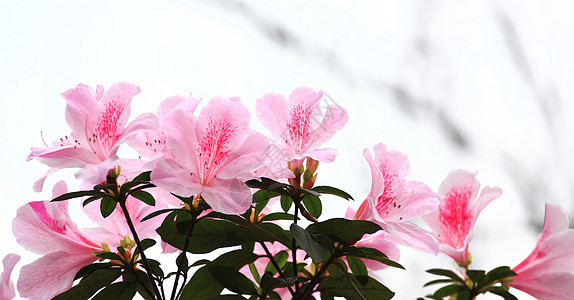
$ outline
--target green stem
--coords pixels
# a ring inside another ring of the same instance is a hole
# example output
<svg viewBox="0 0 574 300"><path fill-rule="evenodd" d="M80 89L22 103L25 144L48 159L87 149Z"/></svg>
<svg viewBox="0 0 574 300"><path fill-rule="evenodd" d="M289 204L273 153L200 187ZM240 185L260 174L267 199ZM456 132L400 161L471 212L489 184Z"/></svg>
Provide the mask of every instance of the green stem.
<svg viewBox="0 0 574 300"><path fill-rule="evenodd" d="M283 273L281 269L275 260L273 256L268 249L264 243L265 242L259 242L262 247L266 253L267 257L269 258L271 262L278 272L278 273L280 276L282 278L287 281L287 280ZM288 289L293 297L295 294L295 293L291 287L292 286L287 286Z"/></svg>
<svg viewBox="0 0 574 300"><path fill-rule="evenodd" d="M188 232L184 246L181 255L186 256L186 253L190 243L191 237L197 218L196 214L192 211L192 222ZM175 282L173 287L171 296L170 300L175 300L176 298L176 292L178 288L178 283L179 277L182 272L182 268L183 264L181 263L179 264L178 265L178 269L176 275ZM183 284L182 287L183 289Z"/></svg>

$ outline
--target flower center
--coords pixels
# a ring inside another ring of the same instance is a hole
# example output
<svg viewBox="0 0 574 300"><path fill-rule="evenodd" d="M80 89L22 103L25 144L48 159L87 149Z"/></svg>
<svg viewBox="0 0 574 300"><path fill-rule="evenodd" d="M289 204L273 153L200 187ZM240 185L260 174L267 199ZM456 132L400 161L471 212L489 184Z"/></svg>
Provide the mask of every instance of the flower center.
<svg viewBox="0 0 574 300"><path fill-rule="evenodd" d="M206 131L200 141L197 149L199 162L198 164L201 181L201 184L205 185L214 177L222 162L226 157L229 151L227 146L234 136L236 131L236 127L226 120L218 120L210 119L207 126Z"/></svg>
<svg viewBox="0 0 574 300"><path fill-rule="evenodd" d="M86 131L86 136L91 148L98 157L103 161L104 161L112 148L120 138L122 134L122 130L124 126L120 120L120 117L125 108L114 99L106 104L103 112L99 115L94 132L90 134Z"/></svg>
<svg viewBox="0 0 574 300"><path fill-rule="evenodd" d="M290 139L291 143L290 143L296 153L300 153L314 140L315 136L311 128L311 114L313 113L314 107L308 106L304 107L304 106L300 104L295 106L291 109L290 116L290 121L287 125L286 136Z"/></svg>
<svg viewBox="0 0 574 300"><path fill-rule="evenodd" d="M471 196L471 190L467 187L458 187L450 190L441 201L440 214L439 219L442 224L446 228L445 233L451 241L453 246L457 249L462 248L467 235L468 235L471 228L472 215L468 208L468 203Z"/></svg>
<svg viewBox="0 0 574 300"><path fill-rule="evenodd" d="M400 192L393 189L393 185L398 177L398 173L384 165L380 165L379 169L383 176L384 182L384 187L382 195L377 199L376 210L380 213L385 212L385 215L389 215L393 211L399 211L403 206L396 201L398 197L397 193Z"/></svg>

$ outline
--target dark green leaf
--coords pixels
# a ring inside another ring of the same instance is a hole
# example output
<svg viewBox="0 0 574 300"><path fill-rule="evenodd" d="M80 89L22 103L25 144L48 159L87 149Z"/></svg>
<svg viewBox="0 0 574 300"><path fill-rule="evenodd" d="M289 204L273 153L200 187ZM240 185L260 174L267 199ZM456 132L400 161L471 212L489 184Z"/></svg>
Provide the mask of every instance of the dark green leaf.
<svg viewBox="0 0 574 300"><path fill-rule="evenodd" d="M281 195L280 200L281 205L282 209L286 212L288 212L293 203L293 201L289 196L285 195Z"/></svg>
<svg viewBox="0 0 574 300"><path fill-rule="evenodd" d="M103 190L107 190L111 191L115 194L117 194L117 185L115 184L97 184L99 185L95 185L93 189L95 191Z"/></svg>
<svg viewBox="0 0 574 300"><path fill-rule="evenodd" d="M302 197L307 197L305 196L312 195L318 197L320 196L320 193L317 192L312 190L301 188L297 189L303 194Z"/></svg>
<svg viewBox="0 0 574 300"><path fill-rule="evenodd" d="M155 200L153 196L149 193L145 191L139 190L135 190L131 192L130 191L130 195L151 206L155 206Z"/></svg>
<svg viewBox="0 0 574 300"><path fill-rule="evenodd" d="M284 250L279 252L274 256L275 263L276 262L279 267L279 268L283 268L285 265L289 256L289 254ZM271 261L266 265L265 272L270 272L272 276L273 275L278 272L274 266L273 265Z"/></svg>
<svg viewBox="0 0 574 300"><path fill-rule="evenodd" d="M269 200L270 199L262 199L256 203L254 215L257 217L258 217L261 212L265 207L268 204Z"/></svg>
<svg viewBox="0 0 574 300"><path fill-rule="evenodd" d="M142 239L140 243L144 251L153 246L156 244L156 241L148 238L149 239Z"/></svg>
<svg viewBox="0 0 574 300"><path fill-rule="evenodd" d="M136 288L137 284L133 283L122 282L118 282L110 285L106 287L97 294L92 300L105 300L114 299L123 300L132 299L135 295L137 291Z"/></svg>
<svg viewBox="0 0 574 300"><path fill-rule="evenodd" d="M181 269L183 273L187 273L189 269L189 266L186 252L181 252L176 259L176 264L178 267L178 269Z"/></svg>
<svg viewBox="0 0 574 300"><path fill-rule="evenodd" d="M102 269L109 269L116 265L109 263L93 263L82 268L77 272L74 278L74 280L81 279L79 278L85 277L93 273L94 271Z"/></svg>
<svg viewBox="0 0 574 300"><path fill-rule="evenodd" d="M341 197L342 198L348 200L354 200L351 195L337 188L329 186L317 186L313 188L312 189L312 190L321 194L329 194Z"/></svg>
<svg viewBox="0 0 574 300"><path fill-rule="evenodd" d="M336 297L334 296L342 297L353 300L358 299L377 300L391 299L395 294L387 288L387 287L371 277L367 277L366 284L361 284L353 275L346 272L339 271L335 271L335 268L329 268L329 273L332 274L319 284L317 290L321 292L322 297ZM359 291L361 295L356 292Z"/></svg>
<svg viewBox="0 0 574 300"><path fill-rule="evenodd" d="M175 211L180 210L182 209L176 208L172 208L168 209L162 209L151 213L142 219L141 222L145 221L160 215L165 213Z"/></svg>
<svg viewBox="0 0 574 300"><path fill-rule="evenodd" d="M211 262L210 260L205 259L201 259L197 261L191 265L189 266L192 267L199 266L207 264Z"/></svg>
<svg viewBox="0 0 574 300"><path fill-rule="evenodd" d="M150 177L151 171L145 171L136 176L132 181L147 181L147 182L151 181Z"/></svg>
<svg viewBox="0 0 574 300"><path fill-rule="evenodd" d="M104 287L110 284L120 277L122 273L120 269L103 269L94 271L91 275L86 277L75 286L63 293L53 298L53 300L78 300L89 299L93 295L99 290Z"/></svg>
<svg viewBox="0 0 574 300"><path fill-rule="evenodd" d="M261 287L265 294L267 294L271 291L276 288L280 288L285 287L292 285L296 282L296 278L288 278L288 280L285 280L281 278L275 278L271 272L265 272L263 276L261 278Z"/></svg>
<svg viewBox="0 0 574 300"><path fill-rule="evenodd" d="M503 287L499 287L491 286L486 289L487 291L497 295L501 297L506 300L518 300L518 298L517 298L508 291L507 288Z"/></svg>
<svg viewBox="0 0 574 300"><path fill-rule="evenodd" d="M208 264L196 271L191 279L184 288L180 299L188 299L192 300L201 299L208 299L219 295L223 289L223 285L216 280L208 270L208 267L219 266L224 266L231 267L237 270L246 265L256 260L258 257L255 253L239 250L235 250L222 255L209 264Z"/></svg>
<svg viewBox="0 0 574 300"><path fill-rule="evenodd" d="M84 201L82 205L85 207L88 204L96 200L100 199L105 196L103 195L96 195L98 196L93 196L88 198L85 200Z"/></svg>
<svg viewBox="0 0 574 300"><path fill-rule="evenodd" d="M476 286L484 279L485 275L485 271L483 270L467 270L466 273L468 277L475 285Z"/></svg>
<svg viewBox="0 0 574 300"><path fill-rule="evenodd" d="M318 196L311 195L307 195L302 201L307 210L313 217L317 218L321 215L322 211L322 206L321 201Z"/></svg>
<svg viewBox="0 0 574 300"><path fill-rule="evenodd" d="M164 277L164 273L160 266L162 264L156 260L148 258L147 260L150 267L153 273L157 275L159 278Z"/></svg>
<svg viewBox="0 0 574 300"><path fill-rule="evenodd" d="M80 191L68 193L62 195L55 198L51 200L51 202L62 201L74 198L82 197L87 196L105 196L106 194L99 191L90 190L86 191Z"/></svg>
<svg viewBox="0 0 574 300"><path fill-rule="evenodd" d="M97 256L101 258L112 260L122 261L122 257L119 255L115 253L111 252L101 252L103 253L98 253Z"/></svg>
<svg viewBox="0 0 574 300"><path fill-rule="evenodd" d="M378 250L373 248L363 247L348 247L343 253L344 255L357 257L364 258L377 261L389 266L396 267L396 268L405 269L402 265L397 262L391 260L383 253Z"/></svg>
<svg viewBox="0 0 574 300"><path fill-rule="evenodd" d="M292 223L290 229L292 235L300 246L311 258L315 263L319 263L323 261L329 252L329 251L316 241L313 238L310 233L296 224Z"/></svg>
<svg viewBox="0 0 574 300"><path fill-rule="evenodd" d="M214 278L226 288L231 291L240 294L257 295L257 291L252 281L244 275L235 269L231 267L223 266L212 266L207 268L208 270Z"/></svg>
<svg viewBox="0 0 574 300"><path fill-rule="evenodd" d="M423 287L424 287L436 284L448 283L452 283L453 281L450 279L436 279L438 280L434 280L430 281L423 285Z"/></svg>
<svg viewBox="0 0 574 300"><path fill-rule="evenodd" d="M432 295L435 297L444 297L456 294L462 291L467 290L467 287L462 285L456 284L452 284L440 288Z"/></svg>
<svg viewBox="0 0 574 300"><path fill-rule="evenodd" d="M250 263L249 266L250 271L256 283L261 281L261 278L257 269L254 263Z"/></svg>
<svg viewBox="0 0 574 300"><path fill-rule="evenodd" d="M267 221L284 220L288 220L292 221L294 219L294 215L287 213L283 213L279 212L277 213L271 213L267 215L266 215L259 221Z"/></svg>
<svg viewBox="0 0 574 300"><path fill-rule="evenodd" d="M507 266L502 266L494 269L488 272L480 283L478 287L478 289L488 286L495 282L508 277L516 276L516 273L513 271Z"/></svg>
<svg viewBox="0 0 574 300"><path fill-rule="evenodd" d="M351 220L339 218L336 218L312 224L306 228L308 232L314 234L314 233L323 234L329 236L334 236L342 240L356 242L360 240L364 234L371 234L383 229L378 225L369 221L357 220Z"/></svg>
<svg viewBox="0 0 574 300"><path fill-rule="evenodd" d="M114 210L117 204L116 200L108 196L106 196L102 198L100 205L100 211L103 217L105 218L109 216Z"/></svg>
<svg viewBox="0 0 574 300"><path fill-rule="evenodd" d="M267 201L272 198L280 195L279 193L263 190L259 190L253 194L253 203L258 203L262 201Z"/></svg>
<svg viewBox="0 0 574 300"><path fill-rule="evenodd" d="M463 283L461 284L466 284L464 280L465 279L460 278L457 274L450 270L444 269L428 269L430 270L426 270L426 272L435 275L444 276L453 279L453 281Z"/></svg>
<svg viewBox="0 0 574 300"><path fill-rule="evenodd" d="M348 256L347 258L347 262L353 274L359 283L363 284L363 285L367 283L368 277L368 273L367 269L365 265L360 258L352 257L353 256Z"/></svg>

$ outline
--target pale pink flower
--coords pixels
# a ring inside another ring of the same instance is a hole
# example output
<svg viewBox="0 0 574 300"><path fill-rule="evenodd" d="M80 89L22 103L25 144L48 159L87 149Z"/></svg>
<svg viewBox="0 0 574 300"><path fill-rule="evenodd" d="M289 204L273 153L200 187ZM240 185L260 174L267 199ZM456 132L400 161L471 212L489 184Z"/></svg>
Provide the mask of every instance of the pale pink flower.
<svg viewBox="0 0 574 300"><path fill-rule="evenodd" d="M78 177L93 177L96 172L100 178L96 183L103 181L108 170L117 165L113 160L117 160L116 152L122 143L134 137L139 131L157 128L157 118L152 114L143 114L128 124L130 112L130 104L132 97L140 92L140 88L130 83L122 82L111 86L105 93L102 86L98 85L95 92L86 85L80 84L75 88L65 91L62 95L67 102L66 111L66 120L72 131L70 134L55 141L51 147L43 147L33 148L27 160L35 159L51 167L50 171L35 183L34 187L36 191L41 190L45 177L58 169L69 168L82 168L81 172L77 173ZM104 167L99 166L105 162L109 164Z"/></svg>
<svg viewBox="0 0 574 300"><path fill-rule="evenodd" d="M256 101L256 111L258 119L270 132L276 142L273 146L273 160L292 161L299 168L304 158L309 157L321 162L332 162L337 155L337 151L331 148L319 149L319 147L331 138L335 132L343 127L348 119L347 111L342 107L334 104L327 105L324 116L321 106L324 92L305 87L299 87L293 91L287 100L284 95L271 93L265 95ZM286 164L282 164L282 168L286 168Z"/></svg>
<svg viewBox="0 0 574 300"><path fill-rule="evenodd" d="M468 252L469 244L473 237L473 229L478 216L484 207L503 193L500 187L484 187L479 195L480 182L476 179L476 174L472 172L464 170L455 170L450 173L442 183L439 189L439 194L440 204L439 209L428 215L422 218L431 228L440 245L440 251L450 256L461 266L466 266L470 263L469 250Z"/></svg>
<svg viewBox="0 0 574 300"><path fill-rule="evenodd" d="M19 208L12 224L13 233L18 243L28 250L44 256L32 263L22 267L17 285L20 296L32 299L48 299L59 293L72 287L73 279L78 270L98 259L92 252L102 250L102 246L97 241L111 236L105 232L90 234L80 231L70 218L67 211L67 202L56 202L38 201L29 203ZM55 196L65 193L65 184L61 181L53 187Z"/></svg>
<svg viewBox="0 0 574 300"><path fill-rule="evenodd" d="M211 100L202 110L197 119L190 113L180 110L175 110L166 117L167 147L169 153L174 159L167 158L159 161L153 170L151 176L152 182L163 189L185 197L201 194L203 198L215 211L235 214L244 213L251 203L251 191L243 181L254 177L251 171L260 165L261 155L268 145L264 136L250 129L249 125L250 117L248 110L238 100L216 97Z"/></svg>
<svg viewBox="0 0 574 300"><path fill-rule="evenodd" d="M20 259L19 255L11 253L5 256L2 261L3 265L3 270L0 276L0 300L8 300L12 299L16 297L14 285L10 279L12 271L17 263Z"/></svg>
<svg viewBox="0 0 574 300"><path fill-rule="evenodd" d="M559 206L555 204L547 203L543 231L539 237L535 247L528 257L513 269L517 276L511 277L512 281L505 284L506 285L523 291L541 300L566 300L571 299L574 294L574 229L568 228L569 224L568 214Z"/></svg>
<svg viewBox="0 0 574 300"><path fill-rule="evenodd" d="M439 202L434 193L424 183L415 181L407 181L406 177L410 168L406 155L397 151L387 151L385 145L381 143L374 146L375 157L373 158L369 150L365 149L363 153L371 169L372 183L370 193L357 211L354 218L376 222L382 226L384 230L390 233L386 238L390 241L400 243L436 254L438 253L438 244L430 233L414 224L406 221L415 219L430 213L438 208Z"/></svg>
<svg viewBox="0 0 574 300"><path fill-rule="evenodd" d="M162 157L165 153L165 146L167 142L166 132L164 128L167 115L174 110L182 110L192 114L201 100L200 99L194 98L187 98L180 96L172 96L161 102L156 113L159 123L157 130L140 131L135 138L128 141L127 144L136 150L142 159L143 158L152 161Z"/></svg>

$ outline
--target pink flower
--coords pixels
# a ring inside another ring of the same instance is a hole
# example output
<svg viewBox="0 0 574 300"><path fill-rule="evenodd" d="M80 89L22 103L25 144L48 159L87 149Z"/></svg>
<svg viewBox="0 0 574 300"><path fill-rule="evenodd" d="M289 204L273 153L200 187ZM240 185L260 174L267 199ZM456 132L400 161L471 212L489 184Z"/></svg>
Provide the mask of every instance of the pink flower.
<svg viewBox="0 0 574 300"><path fill-rule="evenodd" d="M108 170L114 167L113 165L102 167L97 167L105 162L112 164L117 159L116 152L122 143L134 137L139 131L157 128L157 118L152 114L143 114L127 125L130 112L130 103L133 96L139 93L140 88L130 83L121 82L111 86L105 94L103 87L98 84L95 93L87 86L80 83L76 88L65 91L62 95L67 102L66 111L66 121L72 130L70 134L55 141L51 147L43 147L33 148L27 160L35 159L51 167L51 170L35 183L34 190L40 191L46 177L58 169L67 168L80 168L85 169L76 175L81 178L100 177L95 183L102 182ZM97 176L90 173L98 173Z"/></svg>
<svg viewBox="0 0 574 300"><path fill-rule="evenodd" d="M480 182L476 179L476 174L465 170L455 170L450 173L442 183L439 189L439 193L440 205L438 210L424 217L425 222L429 225L440 244L440 251L452 257L460 266L466 266L470 263L470 259L468 250L469 244L473 237L473 228L480 212L485 206L502 194L502 190L498 187L484 187L479 195Z"/></svg>
<svg viewBox="0 0 574 300"><path fill-rule="evenodd" d="M2 261L4 270L0 276L0 300L8 300L12 299L16 296L13 282L10 279L11 273L14 268L16 264L20 259L19 255L11 253L5 256Z"/></svg>
<svg viewBox="0 0 574 300"><path fill-rule="evenodd" d="M569 224L568 214L559 206L555 204L547 203L545 219L542 233L539 237L535 247L528 257L513 269L518 275L510 278L513 280L505 285L524 291L538 299L566 300L571 299L574 292L574 243L574 229L568 228Z"/></svg>
<svg viewBox="0 0 574 300"><path fill-rule="evenodd" d="M194 98L187 98L180 96L172 96L161 102L156 113L159 123L159 127L155 130L140 131L135 138L128 141L128 145L135 149L142 158L150 160L161 158L165 153L164 149L167 142L167 138L164 124L167 116L171 112L175 110L182 110L191 113L193 113L200 101L200 99Z"/></svg>
<svg viewBox="0 0 574 300"><path fill-rule="evenodd" d="M390 233L387 238L388 241L400 243L436 254L438 253L438 244L429 232L408 221L425 215L435 210L439 204L438 200L433 192L424 183L415 181L407 181L406 177L409 171L409 164L406 155L397 151L387 151L385 145L381 143L374 147L375 159L366 148L363 153L371 169L372 179L371 191L356 213L354 218L373 221L381 225L383 229Z"/></svg>
<svg viewBox="0 0 574 300"><path fill-rule="evenodd" d="M250 115L247 109L239 101L218 97L212 99L202 110L197 119L191 114L182 110L175 110L166 117L165 126L168 138L167 143L167 149L173 159L168 158L159 161L153 170L151 176L152 181L159 187L163 189L185 197L201 194L203 198L214 210L226 213L238 214L245 212L251 203L251 191L242 181L253 177L252 170L260 165L261 155L268 145L264 136L251 130L249 126Z"/></svg>
<svg viewBox="0 0 574 300"><path fill-rule="evenodd" d="M332 162L337 154L336 150L331 148L317 149L324 143L330 139L336 132L344 126L348 118L346 110L340 106L332 104L327 106L324 117L321 107L323 96L322 91L316 92L312 88L301 87L294 90L286 101L285 95L269 93L257 100L256 105L257 116L260 121L271 133L276 142L273 146L274 159L284 162L295 161L295 167L299 167L305 157L309 157L322 162ZM285 169L285 163L281 166Z"/></svg>
<svg viewBox="0 0 574 300"><path fill-rule="evenodd" d="M17 215L12 224L14 235L18 243L28 250L44 256L32 263L22 267L17 285L20 296L32 299L48 299L59 293L72 287L73 279L78 270L98 259L92 252L102 250L101 245L95 241L105 237L109 239L110 235L104 232L90 234L80 231L70 218L67 212L67 202L50 202L38 201L28 203L18 209ZM61 181L53 187L55 196L65 193L65 184Z"/></svg>

